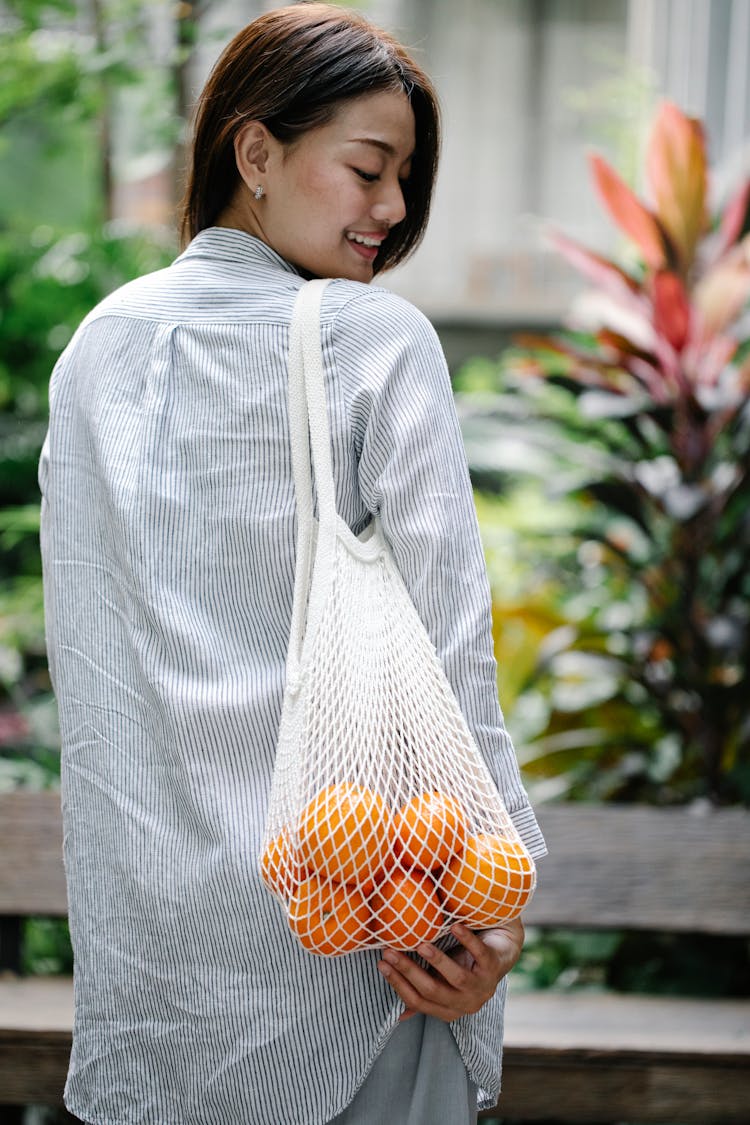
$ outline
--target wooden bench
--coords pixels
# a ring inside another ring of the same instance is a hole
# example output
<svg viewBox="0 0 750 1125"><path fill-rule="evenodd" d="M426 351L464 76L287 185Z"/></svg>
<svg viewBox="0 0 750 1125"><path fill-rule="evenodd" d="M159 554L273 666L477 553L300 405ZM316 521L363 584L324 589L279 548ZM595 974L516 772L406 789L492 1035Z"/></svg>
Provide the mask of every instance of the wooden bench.
<svg viewBox="0 0 750 1125"><path fill-rule="evenodd" d="M512 984L507 1016L503 1093L498 1108L480 1115L535 1121L673 1123L684 1125L746 1125L750 1120L750 999L721 1000L590 992L524 992ZM748 936L750 932L750 812L737 809L695 813L688 810L606 806L562 805L543 807L538 811L551 853L540 865L539 888L526 917L528 926L665 931ZM0 1104L60 1104L71 1038L72 990L68 979L24 978L0 972ZM6 961L12 959L23 915L63 916L66 908L60 849L61 831L57 795L18 792L0 796L0 913Z"/></svg>
<svg viewBox="0 0 750 1125"><path fill-rule="evenodd" d="M512 975L507 1015L503 1090L498 1109L482 1116L500 1115L532 1121L675 1123L682 1125L747 1125L750 1121L750 999L703 999L618 993L544 991L526 994L514 989ZM620 930L750 936L750 811L577 805L544 806L538 810L550 855L540 862L538 889L525 915L525 925L590 930Z"/></svg>

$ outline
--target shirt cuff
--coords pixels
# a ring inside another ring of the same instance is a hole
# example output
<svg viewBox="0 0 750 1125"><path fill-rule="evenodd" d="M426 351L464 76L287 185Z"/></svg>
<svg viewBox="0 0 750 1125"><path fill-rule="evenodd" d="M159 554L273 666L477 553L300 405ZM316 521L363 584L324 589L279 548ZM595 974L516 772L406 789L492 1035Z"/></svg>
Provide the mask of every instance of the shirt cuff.
<svg viewBox="0 0 750 1125"><path fill-rule="evenodd" d="M509 811L509 815L520 837L522 842L533 859L538 859L548 854L546 845L532 808L527 803L514 811Z"/></svg>

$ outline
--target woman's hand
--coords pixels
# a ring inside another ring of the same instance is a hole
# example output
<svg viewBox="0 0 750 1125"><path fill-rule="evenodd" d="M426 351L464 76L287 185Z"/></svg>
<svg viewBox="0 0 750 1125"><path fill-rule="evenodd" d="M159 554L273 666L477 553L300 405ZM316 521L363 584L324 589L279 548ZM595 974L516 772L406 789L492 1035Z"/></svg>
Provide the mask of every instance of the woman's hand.
<svg viewBox="0 0 750 1125"><path fill-rule="evenodd" d="M423 968L407 955L387 948L377 968L395 990L405 1005L402 1021L418 1012L449 1022L464 1015L477 1012L495 992L499 983L515 964L520 956L524 938L524 930L520 918L478 935L458 923L450 931L461 945L445 953L432 944L424 943L415 952L428 963L428 969Z"/></svg>

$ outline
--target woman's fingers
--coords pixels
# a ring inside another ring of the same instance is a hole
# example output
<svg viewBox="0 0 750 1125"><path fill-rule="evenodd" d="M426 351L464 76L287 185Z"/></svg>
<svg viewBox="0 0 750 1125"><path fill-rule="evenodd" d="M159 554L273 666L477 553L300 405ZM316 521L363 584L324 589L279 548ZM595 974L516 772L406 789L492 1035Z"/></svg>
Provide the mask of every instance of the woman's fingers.
<svg viewBox="0 0 750 1125"><path fill-rule="evenodd" d="M377 965L382 974L389 982L409 1010L449 1020L456 1018L462 1012L455 1002L460 998L459 992L439 976L427 971L405 954L386 949L383 954L383 960Z"/></svg>
<svg viewBox="0 0 750 1125"><path fill-rule="evenodd" d="M449 986L439 984L436 978L428 976L423 970L419 970L424 980L419 980L418 974L413 974L411 967L415 963L404 957L399 960L397 965L385 960L385 953L384 960L378 964L378 969L392 987L404 1004L406 1010L404 1014L418 1012L449 1022L464 1014L460 1007L450 1005L451 991L442 992ZM418 983L415 985L410 977L416 977ZM448 1004L442 1002L447 996Z"/></svg>
<svg viewBox="0 0 750 1125"><path fill-rule="evenodd" d="M430 971L437 974L455 988L459 989L464 985L467 972L471 971L473 958L457 960L453 951L448 954L432 944L426 943L418 947L417 953L429 964Z"/></svg>
<svg viewBox="0 0 750 1125"><path fill-rule="evenodd" d="M459 941L461 945L471 956L476 964L483 968L489 968L492 962L492 958L488 947L479 936L462 924L457 923L451 927L451 934Z"/></svg>
<svg viewBox="0 0 750 1125"><path fill-rule="evenodd" d="M406 1006L407 1012L417 1011L448 1021L479 1010L494 993L499 982L508 970L513 959L510 954L513 943L488 945L464 926L456 926L452 930L462 947L448 954L427 942L418 948L418 954L428 963L426 969L410 957L394 950L386 949L378 968L392 986Z"/></svg>

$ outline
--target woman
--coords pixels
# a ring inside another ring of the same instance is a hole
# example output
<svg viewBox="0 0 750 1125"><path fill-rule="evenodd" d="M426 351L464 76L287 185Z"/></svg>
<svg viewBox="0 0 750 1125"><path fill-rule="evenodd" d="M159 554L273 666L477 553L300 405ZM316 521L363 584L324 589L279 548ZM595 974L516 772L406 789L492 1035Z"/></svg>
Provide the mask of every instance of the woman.
<svg viewBox="0 0 750 1125"><path fill-rule="evenodd" d="M48 646L62 729L65 848L76 981L76 1015L66 1101L71 1111L94 1125L320 1122L465 1123L498 1095L504 977L521 951L521 923L478 936L457 927L457 954L422 947L430 971L391 950L320 959L301 950L256 874L281 706L293 587L296 524L286 398L288 330L295 295L307 276L338 277L325 293L322 326L338 510L357 534L377 511L401 571L509 810L532 855L544 850L498 710L487 582L466 466L445 364L433 330L413 307L368 282L414 250L427 220L437 160L438 112L431 83L397 43L357 15L311 3L278 10L255 20L228 45L200 99L184 226L190 244L171 267L125 286L91 312L58 362L52 379L50 428L40 467Z"/></svg>

